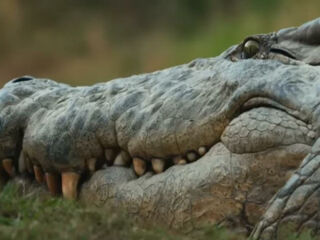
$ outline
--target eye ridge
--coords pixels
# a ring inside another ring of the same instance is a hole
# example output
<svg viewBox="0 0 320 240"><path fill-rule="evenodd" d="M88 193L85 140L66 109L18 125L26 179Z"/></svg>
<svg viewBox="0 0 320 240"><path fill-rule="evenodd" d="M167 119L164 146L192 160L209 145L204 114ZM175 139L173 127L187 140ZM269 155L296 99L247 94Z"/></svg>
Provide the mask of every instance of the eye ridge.
<svg viewBox="0 0 320 240"><path fill-rule="evenodd" d="M245 55L246 58L250 58L254 56L259 52L260 48L260 44L257 40L253 39L248 39L243 45L243 51Z"/></svg>

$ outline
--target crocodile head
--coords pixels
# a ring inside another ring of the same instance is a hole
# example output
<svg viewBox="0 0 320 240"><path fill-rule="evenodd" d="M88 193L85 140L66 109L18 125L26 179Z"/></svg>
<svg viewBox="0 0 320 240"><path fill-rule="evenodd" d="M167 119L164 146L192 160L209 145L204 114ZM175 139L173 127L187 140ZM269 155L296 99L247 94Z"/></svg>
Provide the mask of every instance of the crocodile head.
<svg viewBox="0 0 320 240"><path fill-rule="evenodd" d="M320 110L320 18L299 27L284 29L274 33L250 36L237 46L233 46L216 58L198 59L187 64L151 73L113 80L88 87L72 87L46 79L38 79L27 76L10 81L0 91L0 157L2 164L0 171L3 181L10 176L22 176L35 179L39 182L46 182L51 193L56 194L61 191L66 198L73 198L77 196L84 201L104 206L111 205L127 209L129 213L187 231L205 222L226 223L250 229L262 214L267 202L284 184L310 150L319 135Z"/></svg>

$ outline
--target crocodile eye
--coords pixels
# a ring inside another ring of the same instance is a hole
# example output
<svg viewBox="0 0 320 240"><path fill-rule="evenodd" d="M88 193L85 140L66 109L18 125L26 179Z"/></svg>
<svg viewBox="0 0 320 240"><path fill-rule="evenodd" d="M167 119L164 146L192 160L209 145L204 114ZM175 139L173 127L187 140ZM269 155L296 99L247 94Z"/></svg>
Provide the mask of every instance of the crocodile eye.
<svg viewBox="0 0 320 240"><path fill-rule="evenodd" d="M254 56L257 52L258 54L259 48L259 42L255 40L249 40L245 42L244 46L244 50L245 56L246 58L250 58Z"/></svg>

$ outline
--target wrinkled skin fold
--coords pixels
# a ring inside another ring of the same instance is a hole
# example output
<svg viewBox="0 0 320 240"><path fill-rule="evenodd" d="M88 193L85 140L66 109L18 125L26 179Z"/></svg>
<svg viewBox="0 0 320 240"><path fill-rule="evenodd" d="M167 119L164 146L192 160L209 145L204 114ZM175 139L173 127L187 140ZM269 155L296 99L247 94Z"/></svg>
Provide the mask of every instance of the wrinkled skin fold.
<svg viewBox="0 0 320 240"><path fill-rule="evenodd" d="M221 224L234 227L251 235L252 239L278 239L278 228L285 223L294 223L298 232L309 227L317 234L318 222L320 176L319 172L320 75L320 19L316 19L299 27L287 28L274 33L250 36L241 43L228 49L219 56L207 59L196 59L190 63L151 73L119 79L86 87L73 87L46 79L39 79L27 76L15 79L7 83L0 91L0 179L2 183L17 176L45 183L52 194L61 194L66 198L73 199L77 198L90 204L123 208L132 215L187 232L206 224Z"/></svg>

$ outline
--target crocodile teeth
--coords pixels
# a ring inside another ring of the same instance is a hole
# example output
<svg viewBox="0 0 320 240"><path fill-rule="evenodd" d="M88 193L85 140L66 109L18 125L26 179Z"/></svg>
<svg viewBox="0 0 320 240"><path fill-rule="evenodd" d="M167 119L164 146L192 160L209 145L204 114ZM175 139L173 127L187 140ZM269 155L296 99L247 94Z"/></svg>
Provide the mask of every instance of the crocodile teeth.
<svg viewBox="0 0 320 240"><path fill-rule="evenodd" d="M114 161L114 165L117 166L125 166L129 165L131 159L129 154L127 152L123 151L121 151L117 156Z"/></svg>
<svg viewBox="0 0 320 240"><path fill-rule="evenodd" d="M200 156L203 156L207 151L206 147L199 147L198 152Z"/></svg>
<svg viewBox="0 0 320 240"><path fill-rule="evenodd" d="M165 160L156 158L155 158L151 160L152 166L153 169L155 173L160 173L164 171L165 167Z"/></svg>
<svg viewBox="0 0 320 240"><path fill-rule="evenodd" d="M77 197L77 191L78 183L80 178L80 174L73 172L63 172L62 175L62 191L64 198L71 200L75 200Z"/></svg>
<svg viewBox="0 0 320 240"><path fill-rule="evenodd" d="M46 174L45 172L45 177L48 188L50 193L54 196L55 196L60 192L59 183L59 178L57 174L47 172Z"/></svg>
<svg viewBox="0 0 320 240"><path fill-rule="evenodd" d="M183 158L179 156L178 156L174 158L173 161L175 165L183 165L187 163L186 159Z"/></svg>
<svg viewBox="0 0 320 240"><path fill-rule="evenodd" d="M89 170L90 174L93 174L94 173L96 169L96 164L97 160L96 158L92 158L86 161L87 165L87 166Z"/></svg>
<svg viewBox="0 0 320 240"><path fill-rule="evenodd" d="M196 153L192 152L189 152L189 154L188 152L186 156L189 162L193 162L193 161L197 160L198 157Z"/></svg>
<svg viewBox="0 0 320 240"><path fill-rule="evenodd" d="M114 160L115 160L116 154L115 150L111 149L105 149L105 156L107 164L108 166L109 164L109 166L113 164Z"/></svg>
<svg viewBox="0 0 320 240"><path fill-rule="evenodd" d="M133 158L133 165L135 173L139 176L141 176L146 172L147 166L145 161L139 158Z"/></svg>
<svg viewBox="0 0 320 240"><path fill-rule="evenodd" d="M38 183L43 183L44 181L44 175L42 170L40 166L34 165L33 167L35 178Z"/></svg>
<svg viewBox="0 0 320 240"><path fill-rule="evenodd" d="M5 171L6 171L9 176L14 177L15 175L15 167L14 167L12 159L4 159L2 162L3 167Z"/></svg>

